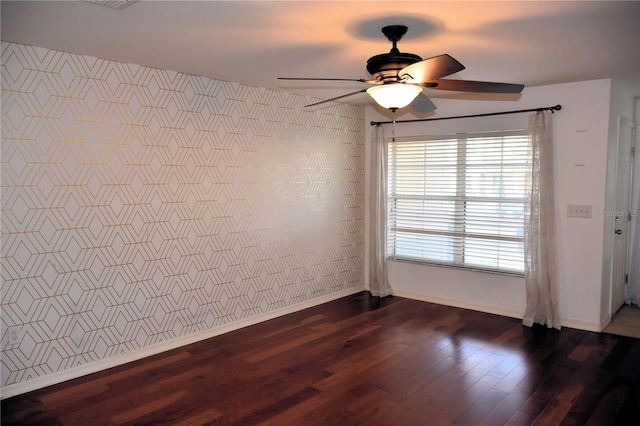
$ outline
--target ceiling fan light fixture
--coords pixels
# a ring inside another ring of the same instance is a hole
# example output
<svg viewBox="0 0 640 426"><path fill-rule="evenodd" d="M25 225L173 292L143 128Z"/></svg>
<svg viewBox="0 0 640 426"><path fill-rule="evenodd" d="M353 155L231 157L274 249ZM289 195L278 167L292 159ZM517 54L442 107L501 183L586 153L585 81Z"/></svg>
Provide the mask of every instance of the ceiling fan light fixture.
<svg viewBox="0 0 640 426"><path fill-rule="evenodd" d="M370 87L366 91L374 100L378 104L383 107L393 111L407 106L421 93L423 89L416 85L400 83L396 83L394 84L386 84Z"/></svg>

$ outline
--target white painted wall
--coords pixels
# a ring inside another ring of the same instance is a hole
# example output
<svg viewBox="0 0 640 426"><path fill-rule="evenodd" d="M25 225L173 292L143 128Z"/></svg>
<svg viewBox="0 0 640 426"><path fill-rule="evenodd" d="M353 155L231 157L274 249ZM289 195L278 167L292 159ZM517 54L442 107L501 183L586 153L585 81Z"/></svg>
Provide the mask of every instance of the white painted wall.
<svg viewBox="0 0 640 426"><path fill-rule="evenodd" d="M612 98L612 80L599 80L549 86L526 88L518 100L435 99L438 109L435 117L443 117L533 108L561 104L563 109L556 113L555 120L559 257L560 263L560 315L564 326L597 331L603 328L603 308L609 300L603 300L603 242L608 143L611 102L620 102L617 97ZM389 279L395 295L414 298L521 318L525 305L524 278L390 261L389 266ZM397 124L395 128L396 137L402 136L526 128L529 113L489 117L417 123ZM592 206L592 218L566 218L566 204L586 204ZM367 108L366 122L389 120L379 110ZM391 136L392 125L385 125L386 136ZM406 113L397 120L415 118ZM372 130L370 126L367 131L367 141ZM621 89L616 85L616 94Z"/></svg>

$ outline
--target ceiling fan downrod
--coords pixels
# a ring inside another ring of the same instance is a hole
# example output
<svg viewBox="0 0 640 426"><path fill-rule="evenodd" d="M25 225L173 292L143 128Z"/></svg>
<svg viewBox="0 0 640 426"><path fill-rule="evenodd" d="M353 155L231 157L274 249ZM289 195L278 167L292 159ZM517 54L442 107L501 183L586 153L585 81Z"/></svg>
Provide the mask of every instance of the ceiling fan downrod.
<svg viewBox="0 0 640 426"><path fill-rule="evenodd" d="M388 39L388 40L392 42L392 48L390 53L399 53L397 46L397 42L407 33L408 27L401 25L392 25L390 26L386 26L382 28L382 32Z"/></svg>

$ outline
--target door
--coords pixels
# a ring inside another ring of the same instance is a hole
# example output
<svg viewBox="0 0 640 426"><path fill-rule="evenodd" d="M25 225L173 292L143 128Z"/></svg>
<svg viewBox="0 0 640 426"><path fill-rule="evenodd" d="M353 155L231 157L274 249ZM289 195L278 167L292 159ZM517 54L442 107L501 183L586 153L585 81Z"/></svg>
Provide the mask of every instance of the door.
<svg viewBox="0 0 640 426"><path fill-rule="evenodd" d="M633 158L633 146L634 126L632 121L620 116L618 121L615 194L614 211L607 212L614 217L615 222L613 244L611 303L611 315L615 314L624 302L626 285L628 278L629 238L631 215L630 205L631 201L631 185Z"/></svg>

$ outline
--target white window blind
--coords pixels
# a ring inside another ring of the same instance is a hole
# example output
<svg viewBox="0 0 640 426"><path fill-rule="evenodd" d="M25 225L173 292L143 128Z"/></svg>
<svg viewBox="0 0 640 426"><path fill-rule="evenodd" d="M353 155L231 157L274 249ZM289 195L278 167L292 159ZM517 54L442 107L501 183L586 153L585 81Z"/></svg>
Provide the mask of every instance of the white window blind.
<svg viewBox="0 0 640 426"><path fill-rule="evenodd" d="M524 267L523 229L524 225L526 168L528 161L528 133L524 131L413 138L409 140L398 140L388 144L388 240L387 255L394 258L522 274Z"/></svg>

